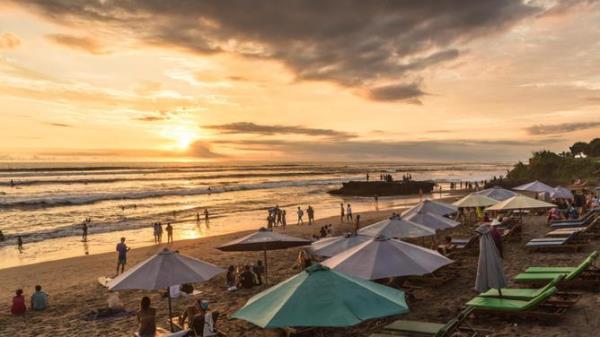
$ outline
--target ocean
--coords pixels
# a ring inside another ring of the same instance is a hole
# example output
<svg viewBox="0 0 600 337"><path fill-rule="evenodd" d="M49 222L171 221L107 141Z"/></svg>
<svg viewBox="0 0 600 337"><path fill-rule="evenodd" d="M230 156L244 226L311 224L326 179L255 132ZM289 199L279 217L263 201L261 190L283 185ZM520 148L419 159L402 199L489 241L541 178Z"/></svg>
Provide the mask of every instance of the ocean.
<svg viewBox="0 0 600 337"><path fill-rule="evenodd" d="M164 224L171 222L175 229L175 240L195 238L257 228L266 225L267 210L277 205L287 210L287 224L295 224L297 207L314 206L316 219L339 214L339 203L351 203L355 212L390 209L417 203L418 196L381 197L376 206L372 198L331 196L327 191L340 187L342 182L365 179L368 171L372 179L378 179L381 172L391 173L397 180L409 172L415 180L435 180L447 191L450 181L478 181L505 174L510 164L458 163L243 163L232 164L160 163L0 163L0 229L6 238L0 245L0 268L54 260L68 257L112 251L119 238L125 236L130 246L135 247L153 244L151 224L158 221ZM88 242L81 241L81 224L86 218L90 218ZM196 221L197 212L202 217L205 208L210 212L210 222ZM25 248L20 252L16 247L16 235L22 235ZM445 197L445 193L433 193L429 198Z"/></svg>

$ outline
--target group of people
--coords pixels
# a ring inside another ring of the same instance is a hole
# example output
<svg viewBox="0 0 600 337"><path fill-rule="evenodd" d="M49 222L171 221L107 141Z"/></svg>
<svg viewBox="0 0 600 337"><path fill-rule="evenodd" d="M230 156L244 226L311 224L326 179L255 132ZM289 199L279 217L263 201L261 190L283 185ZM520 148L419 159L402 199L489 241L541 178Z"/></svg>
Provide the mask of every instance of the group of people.
<svg viewBox="0 0 600 337"><path fill-rule="evenodd" d="M308 225L312 225L315 220L315 216L314 209L313 207L309 205L306 210L306 212L308 219ZM297 225L302 225L304 224L303 217L305 212L302 210L300 206L298 206L297 210L297 214L298 218Z"/></svg>
<svg viewBox="0 0 600 337"><path fill-rule="evenodd" d="M162 239L163 231L162 223L156 221L153 225L153 230L154 242L157 244L162 243ZM167 231L167 243L172 243L173 241L173 227L169 221L165 228L166 233Z"/></svg>
<svg viewBox="0 0 600 337"><path fill-rule="evenodd" d="M384 173L380 174L380 181L391 182L395 181L394 180L392 175L387 173Z"/></svg>
<svg viewBox="0 0 600 337"><path fill-rule="evenodd" d="M277 205L275 207L271 208L268 209L267 222L267 228L271 229L272 228L276 226L280 226L284 229L285 229L287 225L286 214L286 210L281 208Z"/></svg>
<svg viewBox="0 0 600 337"><path fill-rule="evenodd" d="M348 222L352 222L353 221L353 217L352 208L349 202L345 208L343 203L340 203L340 222L342 222L342 223L346 221Z"/></svg>
<svg viewBox="0 0 600 337"><path fill-rule="evenodd" d="M228 268L226 278L226 286L228 291L234 291L240 289L250 289L256 286L259 286L263 284L263 276L265 272L265 266L261 260L257 260L256 264L252 265L238 266L237 268L231 264Z"/></svg>
<svg viewBox="0 0 600 337"><path fill-rule="evenodd" d="M41 311L45 310L48 306L48 294L42 290L42 286L36 284L34 293L31 295L30 304L30 310L37 311ZM11 314L17 316L24 315L27 311L27 307L25 297L22 289L17 289L16 294L13 298L11 309Z"/></svg>

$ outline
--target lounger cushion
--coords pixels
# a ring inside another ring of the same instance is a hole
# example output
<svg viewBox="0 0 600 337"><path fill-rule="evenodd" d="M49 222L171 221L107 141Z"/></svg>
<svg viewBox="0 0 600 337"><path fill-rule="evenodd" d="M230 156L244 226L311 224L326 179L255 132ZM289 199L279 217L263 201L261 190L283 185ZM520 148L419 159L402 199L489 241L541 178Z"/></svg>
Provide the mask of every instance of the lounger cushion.
<svg viewBox="0 0 600 337"><path fill-rule="evenodd" d="M569 273L520 273L514 277L514 280L518 282L530 282L549 281L556 278L556 277L569 275Z"/></svg>
<svg viewBox="0 0 600 337"><path fill-rule="evenodd" d="M401 332L410 332L434 335L446 326L445 324L434 323L428 322L415 321L403 320L398 320L384 327L385 330L391 330Z"/></svg>
<svg viewBox="0 0 600 337"><path fill-rule="evenodd" d="M477 309L499 311L522 311L530 309L536 306L540 303L551 297L557 290L554 286L542 293L538 296L528 301L517 300L504 298L495 298L481 297L477 296L467 303L466 305L475 307Z"/></svg>

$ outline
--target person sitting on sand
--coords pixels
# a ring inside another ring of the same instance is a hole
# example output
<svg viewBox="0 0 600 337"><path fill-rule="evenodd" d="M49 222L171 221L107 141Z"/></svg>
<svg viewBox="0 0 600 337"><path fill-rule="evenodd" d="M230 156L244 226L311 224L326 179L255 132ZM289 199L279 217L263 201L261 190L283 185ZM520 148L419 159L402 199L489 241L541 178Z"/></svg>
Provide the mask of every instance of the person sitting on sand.
<svg viewBox="0 0 600 337"><path fill-rule="evenodd" d="M312 264L312 259L310 255L305 249L301 249L299 252L296 262L296 266L300 269L303 270L311 266Z"/></svg>
<svg viewBox="0 0 600 337"><path fill-rule="evenodd" d="M48 294L43 291L42 292L42 287L40 285L36 285L35 288L35 292L32 294L31 299L31 308L32 310L41 311L46 309L48 305Z"/></svg>
<svg viewBox="0 0 600 337"><path fill-rule="evenodd" d="M198 300L197 303L198 313L193 317L191 327L190 325L191 330L188 336L205 337L217 336L216 326L216 322L219 316L218 312L208 312L209 305L208 301L204 300Z"/></svg>
<svg viewBox="0 0 600 337"><path fill-rule="evenodd" d="M198 314L200 310L200 305L199 307L200 300L196 301L195 301L194 305L189 306L185 309L183 313L179 318L179 325L183 327L188 326L186 327L190 327L192 326L194 317Z"/></svg>
<svg viewBox="0 0 600 337"><path fill-rule="evenodd" d="M244 270L240 275L239 280L239 284L238 288L249 289L250 289L255 286L255 281L254 274L251 270L249 265L244 266Z"/></svg>
<svg viewBox="0 0 600 337"><path fill-rule="evenodd" d="M325 238L327 235L327 231L326 226L322 226L320 229L320 238Z"/></svg>
<svg viewBox="0 0 600 337"><path fill-rule="evenodd" d="M231 264L228 268L226 276L226 286L228 291L232 291L237 290L236 284L237 284L236 280L236 276L235 267Z"/></svg>
<svg viewBox="0 0 600 337"><path fill-rule="evenodd" d="M18 316L19 315L24 315L26 311L25 297L23 295L23 290L21 289L17 289L16 292L16 296L13 297L12 305L11 310L12 315Z"/></svg>
<svg viewBox="0 0 600 337"><path fill-rule="evenodd" d="M452 237L447 235L444 239L444 243L439 245L437 249L439 253L445 256L448 256L450 252L456 249L456 245L452 243Z"/></svg>
<svg viewBox="0 0 600 337"><path fill-rule="evenodd" d="M137 313L137 320L139 325L138 334L139 337L156 337L156 309L151 307L151 303L150 298L146 296L142 298L140 305L140 309Z"/></svg>

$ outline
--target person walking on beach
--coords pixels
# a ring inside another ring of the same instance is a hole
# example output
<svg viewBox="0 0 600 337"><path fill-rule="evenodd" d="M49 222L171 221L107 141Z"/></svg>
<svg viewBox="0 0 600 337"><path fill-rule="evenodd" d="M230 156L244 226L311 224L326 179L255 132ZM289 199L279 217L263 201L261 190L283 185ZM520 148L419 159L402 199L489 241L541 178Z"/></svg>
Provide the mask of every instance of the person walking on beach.
<svg viewBox="0 0 600 337"><path fill-rule="evenodd" d="M304 224L303 222L303 218L304 212L301 208L302 207L298 206L297 213L298 218L297 225Z"/></svg>
<svg viewBox="0 0 600 337"><path fill-rule="evenodd" d="M86 221L83 222L82 227L82 241L86 242L87 240L88 231L87 218Z"/></svg>
<svg viewBox="0 0 600 337"><path fill-rule="evenodd" d="M359 213L356 217L356 220L354 226L354 233L358 233L359 227L360 229L360 215Z"/></svg>
<svg viewBox="0 0 600 337"><path fill-rule="evenodd" d="M281 224L284 230L286 229L287 222L286 219L286 210L282 210L281 215Z"/></svg>
<svg viewBox="0 0 600 337"><path fill-rule="evenodd" d="M341 215L340 222L343 223L344 221L345 215L345 211L344 204L342 203L340 203L340 209Z"/></svg>
<svg viewBox="0 0 600 337"><path fill-rule="evenodd" d="M153 225L153 232L154 240L155 244L158 244L158 222L155 222Z"/></svg>
<svg viewBox="0 0 600 337"><path fill-rule="evenodd" d="M17 247L20 253L22 252L24 248L23 247L23 241L21 236L19 234L17 237Z"/></svg>
<svg viewBox="0 0 600 337"><path fill-rule="evenodd" d="M314 221L314 209L309 205L307 209L308 221L308 225L312 225Z"/></svg>
<svg viewBox="0 0 600 337"><path fill-rule="evenodd" d="M347 204L346 217L348 222L352 223L353 219L352 213L352 209L350 204Z"/></svg>
<svg viewBox="0 0 600 337"><path fill-rule="evenodd" d="M167 243L173 243L173 227L170 222L169 222L166 227L167 237Z"/></svg>
<svg viewBox="0 0 600 337"><path fill-rule="evenodd" d="M125 244L126 238L122 237L116 247L116 251L118 252L118 262L117 266L116 275L119 275L119 267L121 267L121 274L122 272L123 274L126 263L127 257L127 252L131 249Z"/></svg>

